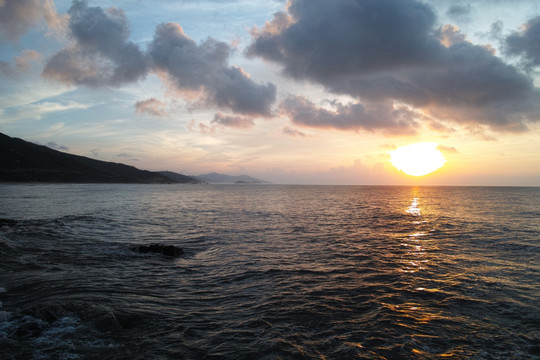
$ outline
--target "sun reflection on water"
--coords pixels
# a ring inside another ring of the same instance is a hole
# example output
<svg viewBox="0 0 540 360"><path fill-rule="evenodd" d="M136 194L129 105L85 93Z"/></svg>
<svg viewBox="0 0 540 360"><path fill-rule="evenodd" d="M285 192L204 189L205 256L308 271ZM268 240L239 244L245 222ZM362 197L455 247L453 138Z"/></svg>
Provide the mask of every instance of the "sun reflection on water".
<svg viewBox="0 0 540 360"><path fill-rule="evenodd" d="M400 245L406 249L406 253L402 260L403 268L400 269L400 272L407 273L414 273L425 268L425 266L428 262L427 256L424 245L427 240L425 237L428 235L425 231L415 231L404 238ZM421 217L421 209L419 205L420 202L415 190L413 199L411 200L411 204L405 209L405 213L409 214L417 218ZM416 226L425 222L416 220L411 223Z"/></svg>
<svg viewBox="0 0 540 360"><path fill-rule="evenodd" d="M421 209L420 209L418 200L420 200L416 197L414 197L411 203L405 212L414 216L420 216L421 214Z"/></svg>

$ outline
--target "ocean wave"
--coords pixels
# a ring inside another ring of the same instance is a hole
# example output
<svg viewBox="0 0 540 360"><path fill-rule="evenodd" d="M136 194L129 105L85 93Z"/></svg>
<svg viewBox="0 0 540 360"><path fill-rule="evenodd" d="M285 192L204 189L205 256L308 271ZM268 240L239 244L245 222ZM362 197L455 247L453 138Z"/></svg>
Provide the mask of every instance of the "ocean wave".
<svg viewBox="0 0 540 360"><path fill-rule="evenodd" d="M35 206L29 216L6 215L0 222L0 346L8 359L83 358L143 359L148 358L218 359L281 358L316 359L333 358L385 359L398 358L421 359L536 359L540 358L539 267L537 256L540 221L532 215L538 213L539 193L523 191L524 196L511 199L516 206L510 208L504 191L479 188L408 188L308 187L189 187L137 187L135 192L122 192L121 186L95 185L89 196L72 184L64 198L60 187L55 188L54 204L65 204L66 208L47 213L49 197L40 197L41 186L27 188L24 199L12 206ZM186 253L174 259L132 251L133 246L152 243L171 244L183 248ZM72 191L76 191L78 202L71 202ZM13 213L24 214L24 207Z"/></svg>

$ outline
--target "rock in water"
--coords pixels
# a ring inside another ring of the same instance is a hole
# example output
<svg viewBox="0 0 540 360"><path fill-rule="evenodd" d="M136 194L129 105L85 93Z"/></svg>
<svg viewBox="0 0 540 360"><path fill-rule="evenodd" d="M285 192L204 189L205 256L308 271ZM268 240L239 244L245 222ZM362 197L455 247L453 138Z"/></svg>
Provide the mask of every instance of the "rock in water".
<svg viewBox="0 0 540 360"><path fill-rule="evenodd" d="M168 245L163 247L163 255L174 257L180 256L183 252L183 250L172 245Z"/></svg>
<svg viewBox="0 0 540 360"><path fill-rule="evenodd" d="M180 248L172 245L154 244L148 245L140 245L134 249L142 253L149 253L147 252L158 253L166 256L173 257L177 257L183 254L183 250Z"/></svg>
<svg viewBox="0 0 540 360"><path fill-rule="evenodd" d="M18 221L10 219L0 218L0 228L4 226L13 226L17 225Z"/></svg>

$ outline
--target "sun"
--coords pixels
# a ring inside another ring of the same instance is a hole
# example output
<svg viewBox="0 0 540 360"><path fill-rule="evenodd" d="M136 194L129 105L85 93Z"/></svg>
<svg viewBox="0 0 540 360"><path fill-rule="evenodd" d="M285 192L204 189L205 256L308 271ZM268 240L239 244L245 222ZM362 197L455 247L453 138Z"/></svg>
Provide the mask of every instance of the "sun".
<svg viewBox="0 0 540 360"><path fill-rule="evenodd" d="M442 153L437 148L438 144L425 142L427 143L417 143L401 147L391 152L390 152L392 164L399 170L404 172L405 174L413 176L421 176L426 175L442 167L446 161Z"/></svg>

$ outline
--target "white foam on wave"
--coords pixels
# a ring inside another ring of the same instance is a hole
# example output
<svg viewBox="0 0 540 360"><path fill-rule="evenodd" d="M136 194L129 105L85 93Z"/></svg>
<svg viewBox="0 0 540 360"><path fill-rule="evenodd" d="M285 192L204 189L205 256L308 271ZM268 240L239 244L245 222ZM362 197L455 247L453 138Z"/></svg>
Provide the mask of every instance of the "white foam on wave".
<svg viewBox="0 0 540 360"><path fill-rule="evenodd" d="M0 287L0 293L6 293L7 291L4 287Z"/></svg>
<svg viewBox="0 0 540 360"><path fill-rule="evenodd" d="M0 339L5 339L7 338L9 333L12 329L12 325L8 320L10 316L10 313L6 311L0 311Z"/></svg>
<svg viewBox="0 0 540 360"><path fill-rule="evenodd" d="M69 339L70 335L76 332L77 328L81 326L81 325L77 319L69 317L63 317L52 324L49 328L42 332L41 336L35 339L36 343L49 344L54 344L60 342L58 341Z"/></svg>
<svg viewBox="0 0 540 360"><path fill-rule="evenodd" d="M103 352L105 348L109 350L118 346L115 342L102 339L96 336L96 331L83 324L79 318L75 317L65 316L51 323L42 320L30 315L15 315L9 312L0 310L0 344L4 341L15 343L19 342L21 348L29 347L33 349L33 359L40 359L58 358L67 359L75 359L84 358L87 353L93 349ZM32 333L32 329L39 329L39 333ZM19 330L23 332L22 339L18 334Z"/></svg>

